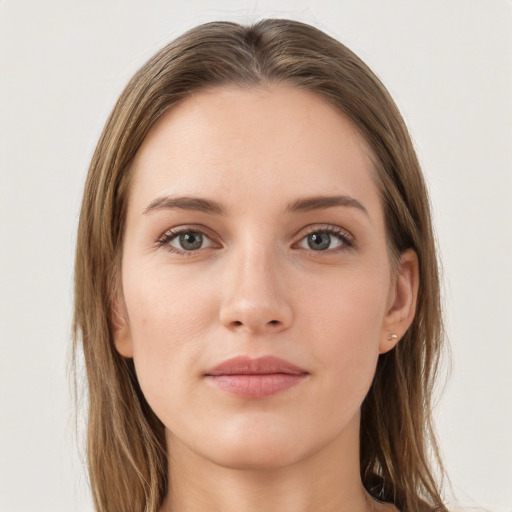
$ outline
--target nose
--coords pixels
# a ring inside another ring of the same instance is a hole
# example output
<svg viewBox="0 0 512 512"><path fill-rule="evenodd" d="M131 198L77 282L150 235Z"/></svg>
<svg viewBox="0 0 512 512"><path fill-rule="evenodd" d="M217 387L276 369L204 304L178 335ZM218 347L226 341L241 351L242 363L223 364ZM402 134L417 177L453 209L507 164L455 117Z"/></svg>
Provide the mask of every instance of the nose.
<svg viewBox="0 0 512 512"><path fill-rule="evenodd" d="M252 334L276 333L287 329L293 321L293 314L292 307L286 293L286 283L275 257L270 250L260 247L252 247L242 254L234 255L225 270L224 290L222 303L220 309L220 322L230 330L241 331Z"/></svg>

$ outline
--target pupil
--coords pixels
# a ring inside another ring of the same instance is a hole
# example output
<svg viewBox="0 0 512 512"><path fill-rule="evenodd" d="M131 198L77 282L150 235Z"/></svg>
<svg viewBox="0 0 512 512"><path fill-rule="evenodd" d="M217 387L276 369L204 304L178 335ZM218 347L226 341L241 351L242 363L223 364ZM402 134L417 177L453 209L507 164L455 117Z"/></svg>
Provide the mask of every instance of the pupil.
<svg viewBox="0 0 512 512"><path fill-rule="evenodd" d="M308 236L308 244L311 249L316 250L323 250L328 248L330 244L330 235L327 233L315 233Z"/></svg>
<svg viewBox="0 0 512 512"><path fill-rule="evenodd" d="M180 235L180 243L183 248L189 250L195 250L200 248L202 244L202 234L198 233L191 232Z"/></svg>

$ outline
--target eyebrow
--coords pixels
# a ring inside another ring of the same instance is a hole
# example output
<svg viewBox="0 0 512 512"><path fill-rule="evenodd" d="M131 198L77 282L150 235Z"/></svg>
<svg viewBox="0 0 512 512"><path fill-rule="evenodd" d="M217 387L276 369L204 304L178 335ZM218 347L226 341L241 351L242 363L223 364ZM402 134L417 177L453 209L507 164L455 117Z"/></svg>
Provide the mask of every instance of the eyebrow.
<svg viewBox="0 0 512 512"><path fill-rule="evenodd" d="M177 197L165 196L154 200L147 206L143 212L144 215L148 214L156 210L169 209L181 209L198 211L211 214L220 215L225 215L226 211L225 207L216 201L202 198L186 196Z"/></svg>
<svg viewBox="0 0 512 512"><path fill-rule="evenodd" d="M143 211L144 216L154 211L165 209L180 209L197 211L210 214L219 215L226 215L227 209L220 203L210 199L188 196L181 196L177 197L169 196L165 196L154 199ZM338 195L336 196L318 196L301 198L289 203L285 211L290 213L314 211L339 206L357 208L368 216L368 212L361 202L354 198L347 195Z"/></svg>
<svg viewBox="0 0 512 512"><path fill-rule="evenodd" d="M329 208L338 206L347 207L352 207L358 209L363 212L368 216L368 212L361 202L351 196L345 195L339 195L335 196L320 196L298 199L289 204L286 211L291 212L304 212Z"/></svg>

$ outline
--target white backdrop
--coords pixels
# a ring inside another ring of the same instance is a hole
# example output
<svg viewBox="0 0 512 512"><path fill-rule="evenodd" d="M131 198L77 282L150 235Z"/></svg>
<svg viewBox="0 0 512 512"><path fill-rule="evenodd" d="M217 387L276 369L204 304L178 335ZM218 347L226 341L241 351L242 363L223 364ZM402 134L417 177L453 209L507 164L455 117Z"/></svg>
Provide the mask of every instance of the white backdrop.
<svg viewBox="0 0 512 512"><path fill-rule="evenodd" d="M0 0L0 511L5 512L92 511L85 473L75 437L70 389L66 371L70 333L74 241L81 191L89 160L104 121L127 80L154 51L191 26L218 18L246 22L267 16L289 17L312 23L345 43L369 64L388 87L403 112L414 138L430 186L444 268L447 324L453 355L453 369L436 414L443 452L457 498L464 505L481 506L497 512L512 512L512 96L512 4L510 0L331 0L274 0L102 1Z"/></svg>

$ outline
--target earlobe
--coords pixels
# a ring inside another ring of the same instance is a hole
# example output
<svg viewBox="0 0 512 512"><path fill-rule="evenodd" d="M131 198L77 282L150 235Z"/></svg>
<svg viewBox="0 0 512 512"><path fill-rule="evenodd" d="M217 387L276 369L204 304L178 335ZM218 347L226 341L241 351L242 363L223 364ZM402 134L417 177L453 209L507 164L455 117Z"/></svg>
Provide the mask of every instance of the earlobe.
<svg viewBox="0 0 512 512"><path fill-rule="evenodd" d="M133 358L133 346L130 329L127 320L126 310L123 301L116 297L112 300L111 309L111 324L113 332L113 337L115 346L120 355L126 358Z"/></svg>
<svg viewBox="0 0 512 512"><path fill-rule="evenodd" d="M415 251L410 248L401 254L397 269L395 278L390 291L390 303L385 318L381 335L381 340L379 344L379 353L385 353L394 348L410 326L415 316L417 297L419 285L419 276L418 259Z"/></svg>

